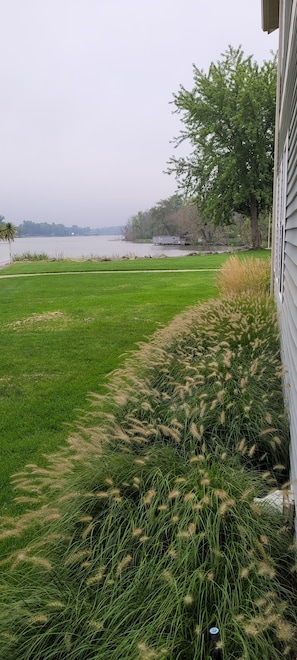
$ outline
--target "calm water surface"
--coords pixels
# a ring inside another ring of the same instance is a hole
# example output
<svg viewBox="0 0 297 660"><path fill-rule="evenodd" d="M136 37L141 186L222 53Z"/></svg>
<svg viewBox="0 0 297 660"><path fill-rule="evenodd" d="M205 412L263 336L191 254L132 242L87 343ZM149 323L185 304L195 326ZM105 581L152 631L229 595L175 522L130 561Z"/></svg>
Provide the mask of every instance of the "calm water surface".
<svg viewBox="0 0 297 660"><path fill-rule="evenodd" d="M179 256L186 255L193 251L192 246L156 246L152 244L140 243L133 243L122 240L120 236L112 236L81 236L59 237L36 237L16 238L12 244L12 255L20 256L26 253L35 254L45 253L47 256L57 258L76 258L107 257L114 258L134 255L138 257L152 256L159 256L163 254L167 256Z"/></svg>

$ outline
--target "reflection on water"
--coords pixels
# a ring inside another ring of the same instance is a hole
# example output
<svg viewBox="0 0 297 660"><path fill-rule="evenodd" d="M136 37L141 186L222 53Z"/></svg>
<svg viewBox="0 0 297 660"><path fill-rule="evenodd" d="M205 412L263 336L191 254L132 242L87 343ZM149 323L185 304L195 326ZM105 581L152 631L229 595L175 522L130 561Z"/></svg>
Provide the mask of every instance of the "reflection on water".
<svg viewBox="0 0 297 660"><path fill-rule="evenodd" d="M36 237L16 238L12 244L12 255L20 256L26 253L35 254L39 254L43 253L50 257L59 258L89 258L94 257L120 258L125 256L148 257L156 257L161 255L172 256L179 256L186 255L199 249L191 246L159 246L148 243L133 243L122 240L120 236L112 236L87 236L53 237ZM216 246L212 246L212 251L222 251L222 247Z"/></svg>

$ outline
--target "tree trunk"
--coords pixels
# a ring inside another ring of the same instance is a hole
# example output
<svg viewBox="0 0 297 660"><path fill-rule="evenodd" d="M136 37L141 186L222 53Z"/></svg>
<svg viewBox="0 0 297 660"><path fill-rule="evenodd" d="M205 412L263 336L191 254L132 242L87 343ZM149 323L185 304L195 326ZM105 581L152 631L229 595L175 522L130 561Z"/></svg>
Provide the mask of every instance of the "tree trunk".
<svg viewBox="0 0 297 660"><path fill-rule="evenodd" d="M260 249L261 245L261 234L259 229L259 225L258 221L259 217L258 207L256 199L253 199L251 203L251 233L252 245L252 249Z"/></svg>

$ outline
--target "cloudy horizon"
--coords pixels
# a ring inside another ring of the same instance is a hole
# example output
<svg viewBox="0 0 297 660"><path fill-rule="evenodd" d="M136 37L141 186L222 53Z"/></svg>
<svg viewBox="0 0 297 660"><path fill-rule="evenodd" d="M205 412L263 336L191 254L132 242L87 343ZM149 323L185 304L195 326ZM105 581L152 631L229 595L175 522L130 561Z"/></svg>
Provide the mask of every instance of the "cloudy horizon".
<svg viewBox="0 0 297 660"><path fill-rule="evenodd" d="M206 3L201 0L67 0L0 0L2 34L1 47L0 81L2 94L1 109L1 194L0 212L7 222L18 224L26 220L95 227L125 225L129 217L174 194L176 187L175 179L165 174L166 164L173 153L172 138L180 132L182 125L179 118L172 113L172 97L181 84L190 90L193 79L193 64L207 71L211 62L218 60L229 44L235 47L242 45L245 55L253 55L258 62L271 58L271 51L276 51L278 32L268 35L261 30L261 0L251 0L247 3L230 0Z"/></svg>

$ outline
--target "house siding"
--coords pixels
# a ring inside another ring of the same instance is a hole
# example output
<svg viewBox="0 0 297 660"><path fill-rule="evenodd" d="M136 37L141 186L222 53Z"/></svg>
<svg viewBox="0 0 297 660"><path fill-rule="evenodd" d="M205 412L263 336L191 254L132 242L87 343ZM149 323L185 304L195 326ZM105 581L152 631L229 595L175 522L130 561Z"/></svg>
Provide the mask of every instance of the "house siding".
<svg viewBox="0 0 297 660"><path fill-rule="evenodd" d="M277 154L277 196L274 202L275 207L274 216L275 221L274 286L275 295L280 317L281 339L282 350L285 373L285 393L290 415L291 447L291 476L293 483L294 498L297 503L297 483L293 482L297 479L297 0L282 0L280 7L279 89L280 93L279 104Z"/></svg>
<svg viewBox="0 0 297 660"><path fill-rule="evenodd" d="M280 108L279 145L279 153L281 153L285 142L287 131L297 99L296 61L297 55L297 44L296 35L297 25L296 0L284 0L281 4L280 14L281 18L280 23L280 46L279 50L280 66L280 94L282 102Z"/></svg>

